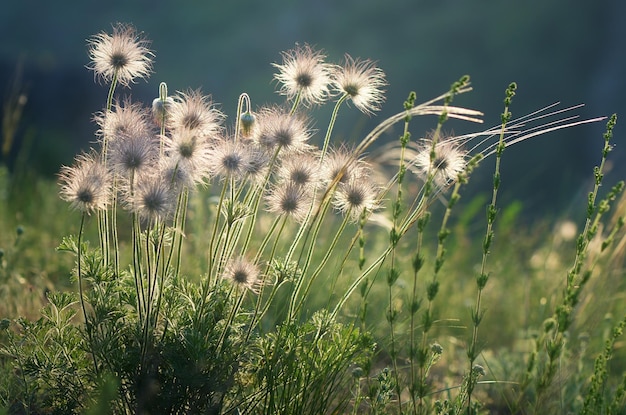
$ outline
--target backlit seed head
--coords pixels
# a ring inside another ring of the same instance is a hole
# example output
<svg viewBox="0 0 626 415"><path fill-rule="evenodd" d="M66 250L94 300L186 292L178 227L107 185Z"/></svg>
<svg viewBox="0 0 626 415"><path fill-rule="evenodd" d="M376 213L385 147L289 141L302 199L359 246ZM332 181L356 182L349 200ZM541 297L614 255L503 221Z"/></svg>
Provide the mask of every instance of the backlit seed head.
<svg viewBox="0 0 626 415"><path fill-rule="evenodd" d="M137 213L142 220L151 222L158 221L164 221L171 217L175 206L176 194L174 190L166 180L163 180L162 176L155 174L145 174L137 177L133 185L132 191L127 195L127 199L130 203L130 209Z"/></svg>
<svg viewBox="0 0 626 415"><path fill-rule="evenodd" d="M300 186L290 182L282 184L276 185L268 197L267 202L269 211L276 214L288 216L299 222L305 219L313 199L313 194L306 187Z"/></svg>
<svg viewBox="0 0 626 415"><path fill-rule="evenodd" d="M227 264L224 270L224 278L230 281L234 284L239 287L245 288L257 293L262 283L260 276L260 272L257 266L248 260L242 257L241 257L230 260Z"/></svg>
<svg viewBox="0 0 626 415"><path fill-rule="evenodd" d="M111 142L108 152L108 162L113 171L123 176L128 177L132 174L138 174L147 169L153 168L158 161L159 155L159 142L154 135L132 135L119 138Z"/></svg>
<svg viewBox="0 0 626 415"><path fill-rule="evenodd" d="M346 54L344 66L336 72L333 82L333 87L339 94L346 95L361 112L370 115L379 110L384 100L384 91L382 88L387 85L384 72L371 60L354 59L350 56Z"/></svg>
<svg viewBox="0 0 626 415"><path fill-rule="evenodd" d="M293 183L300 186L305 186L313 188L319 184L320 177L319 160L316 154L309 152L305 153L299 153L287 156L282 159L278 171L278 176L281 180Z"/></svg>
<svg viewBox="0 0 626 415"><path fill-rule="evenodd" d="M171 130L175 132L184 130L192 132L203 138L210 140L215 138L220 135L224 118L224 114L216 108L210 96L205 96L198 89L186 92L182 92L173 97L173 100L169 107L169 115L167 121L167 125Z"/></svg>
<svg viewBox="0 0 626 415"><path fill-rule="evenodd" d="M126 98L121 102L115 102L110 111L105 111L95 114L94 121L98 124L99 128L96 134L100 139L110 141L122 137L153 134L153 124L151 123L148 111L139 103L132 103L130 99Z"/></svg>
<svg viewBox="0 0 626 415"><path fill-rule="evenodd" d="M371 212L378 207L378 203L377 199L378 193L377 189L371 182L371 178L362 176L363 177L354 178L344 183L340 183L334 195L333 204L335 208L345 215L349 215L350 219L357 223L364 212Z"/></svg>
<svg viewBox="0 0 626 415"><path fill-rule="evenodd" d="M278 108L269 108L264 110L259 114L258 121L258 127L255 132L254 138L256 143L266 149L271 150L279 148L283 151L293 151L297 152L309 149L308 142L311 136L311 132L306 119L298 115L292 115Z"/></svg>
<svg viewBox="0 0 626 415"><path fill-rule="evenodd" d="M108 206L110 195L110 178L107 170L100 162L100 157L94 153L82 154L76 157L74 166L70 167L64 166L61 169L59 174L60 194L61 199L71 203L71 207L89 214L97 210L104 210Z"/></svg>
<svg viewBox="0 0 626 415"><path fill-rule="evenodd" d="M141 35L137 33L134 27L130 25L118 23L113 28L113 34L103 32L95 35L88 41L88 53L91 61L88 68L94 71L95 76L106 82L112 82L114 78L122 85L127 86L137 78L147 78L152 70L152 60L153 54L149 48L150 42Z"/></svg>
<svg viewBox="0 0 626 415"><path fill-rule="evenodd" d="M467 165L466 154L452 138L444 138L435 143L434 150L432 144L432 139L428 138L423 141L415 158L411 163L415 172L425 179L431 176L434 183L440 187L444 187L457 180L459 176L465 169Z"/></svg>
<svg viewBox="0 0 626 415"><path fill-rule="evenodd" d="M212 174L220 176L224 178L234 178L238 179L242 178L248 173L249 165L251 159L248 147L240 142L236 142L228 138L221 140L213 145L211 149L209 159L210 169Z"/></svg>
<svg viewBox="0 0 626 415"><path fill-rule="evenodd" d="M286 96L290 100L299 97L300 101L306 106L313 104L319 104L325 101L330 94L329 86L336 67L335 66L324 62L325 56L322 52L314 50L310 45L299 46L282 54L283 60L283 64L272 64L279 72L273 76L281 85L279 93Z"/></svg>

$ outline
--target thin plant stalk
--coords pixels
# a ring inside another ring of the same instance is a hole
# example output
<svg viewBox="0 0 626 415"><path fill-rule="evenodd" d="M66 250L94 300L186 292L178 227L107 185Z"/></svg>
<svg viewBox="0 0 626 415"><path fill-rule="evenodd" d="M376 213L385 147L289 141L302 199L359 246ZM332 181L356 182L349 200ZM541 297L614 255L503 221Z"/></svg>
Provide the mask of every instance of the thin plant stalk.
<svg viewBox="0 0 626 415"><path fill-rule="evenodd" d="M92 361L96 375L100 374L95 354L93 338L87 314L84 298L84 294L82 272L82 241L84 230L84 226L86 214L84 211L81 216L81 219L77 241L77 274L79 289L79 297L82 311L90 344Z"/></svg>
<svg viewBox="0 0 626 415"><path fill-rule="evenodd" d="M472 321L473 325L470 343L467 353L469 361L469 367L467 387L467 405L468 411L471 411L472 395L477 375L473 369L475 361L479 354L478 345L478 339L479 327L483 317L482 304L482 293L489 279L489 275L486 270L487 262L494 234L493 229L497 211L496 205L498 192L500 185L500 167L502 154L506 146L504 139L507 125L511 118L511 114L509 111L510 104L512 99L515 94L516 87L516 83L511 83L507 89L506 94L504 111L501 117L502 123L499 143L496 150L496 157L493 181L492 199L487 209L487 224L483 246L483 251L480 272L476 278L477 286L477 292L475 306L472 312Z"/></svg>

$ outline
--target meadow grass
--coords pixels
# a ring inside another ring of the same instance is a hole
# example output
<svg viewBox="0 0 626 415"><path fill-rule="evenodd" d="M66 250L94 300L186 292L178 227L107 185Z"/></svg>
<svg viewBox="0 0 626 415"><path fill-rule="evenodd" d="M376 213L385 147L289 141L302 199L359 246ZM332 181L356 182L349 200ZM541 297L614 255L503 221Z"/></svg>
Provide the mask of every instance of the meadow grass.
<svg viewBox="0 0 626 415"><path fill-rule="evenodd" d="M360 111L374 117L384 101L385 74L373 61L347 56L341 64L328 63L324 54L307 45L285 52L281 63L274 64L283 105L255 106L246 92L239 96L231 123L208 95L194 89L170 94L164 82L151 105L133 102L122 94L135 80L148 77L152 69L151 44L130 26L119 24L89 40L90 69L110 88L102 111L95 115L97 146L77 156L74 165L61 168L58 184L42 179L22 187L17 176L2 173L1 269L0 410L10 414L65 413L363 414L596 413L625 413L626 365L622 334L626 316L623 298L625 249L623 183L603 184L617 117L610 117L586 204L581 207L581 224L563 216L557 224L539 220L530 228L521 225L518 205L500 206L498 192L508 183L499 170L518 142L554 131L604 119L579 120L575 108L552 105L521 117L513 117L515 83L505 90L501 124L462 136L446 135L449 119L481 124L481 111L454 106L458 96L471 91L470 77L463 77L440 96L420 104L411 92L397 114L383 120L352 147L334 141L336 121L343 111ZM493 170L492 188L473 198L464 194L476 168ZM311 128L314 107L335 105L320 135ZM432 131L412 132L413 118L433 115ZM387 145L376 141L395 125L403 130L396 142ZM10 195L17 190L29 196L19 203Z"/></svg>

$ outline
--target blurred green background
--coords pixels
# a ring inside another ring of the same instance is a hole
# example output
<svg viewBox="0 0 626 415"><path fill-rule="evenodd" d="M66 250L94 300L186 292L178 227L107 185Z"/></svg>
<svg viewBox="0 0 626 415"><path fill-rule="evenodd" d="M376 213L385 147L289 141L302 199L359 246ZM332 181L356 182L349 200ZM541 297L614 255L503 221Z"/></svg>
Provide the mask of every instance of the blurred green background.
<svg viewBox="0 0 626 415"><path fill-rule="evenodd" d="M167 82L171 91L200 88L213 96L227 114L233 115L238 94L246 90L257 105L282 101L274 91L272 62L280 62L280 52L292 48L297 43L309 43L326 52L330 61L339 62L344 54L376 60L388 76L387 100L377 119L367 118L353 108L341 110L336 139L357 140L379 120L400 110L409 91L416 91L419 102L440 94L462 75L470 74L475 91L456 100L456 104L484 111L485 127L452 122L447 127L458 134L499 124L504 89L513 80L520 86L511 111L517 117L559 100L565 105L587 104L579 113L586 118L623 112L626 89L625 72L626 2L615 0L534 0L516 1L494 0L472 1L362 0L166 1L61 1L9 0L4 2L0 16L0 81L4 105L16 90L25 92L28 98L11 153L5 160L12 168L18 153L37 174L51 176L94 140L92 114L103 107L108 86L95 84L93 74L87 68L86 40L98 31L110 31L113 22L130 22L147 35L155 52L155 74L147 82L141 81L131 89L132 99L149 103L157 94L159 81ZM530 140L505 153L503 194L505 201L521 200L526 213L557 215L585 194L591 178L591 168L599 161L604 123L596 123ZM490 191L491 163L487 160L472 183L481 191ZM612 175L618 179L626 174L624 146L618 145L614 154ZM414 137L435 126L434 118L415 124ZM315 127L325 129L327 109L321 109ZM400 133L399 129L385 137L389 142Z"/></svg>

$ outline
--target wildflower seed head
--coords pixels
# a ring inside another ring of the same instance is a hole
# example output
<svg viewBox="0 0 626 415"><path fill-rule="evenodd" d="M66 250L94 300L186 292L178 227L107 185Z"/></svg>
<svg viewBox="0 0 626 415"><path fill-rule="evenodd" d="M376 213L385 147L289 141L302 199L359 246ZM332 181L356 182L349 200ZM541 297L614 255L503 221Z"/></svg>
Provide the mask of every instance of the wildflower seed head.
<svg viewBox="0 0 626 415"><path fill-rule="evenodd" d="M126 24L119 23L113 26L113 34L103 32L95 35L88 41L88 53L91 61L88 68L94 71L95 76L108 83L115 78L122 85L127 86L137 78L146 78L151 74L153 53L149 49L150 42L141 35L137 33L134 27Z"/></svg>
<svg viewBox="0 0 626 415"><path fill-rule="evenodd" d="M358 178L365 173L366 164L363 160L355 158L355 156L353 152L345 147L341 147L337 149L331 149L324 160L321 171L322 179L327 185L331 185L336 181L339 183L345 183Z"/></svg>
<svg viewBox="0 0 626 415"><path fill-rule="evenodd" d="M127 195L127 199L130 203L130 209L137 213L141 219L149 222L160 221L165 221L173 214L175 194L170 184L159 175L153 174L144 174L137 177L133 186L132 192Z"/></svg>
<svg viewBox="0 0 626 415"><path fill-rule="evenodd" d="M329 86L331 82L333 74L335 70L335 66L324 62L326 57L322 52L314 50L310 45L303 45L282 53L283 60L282 64L272 64L279 71L273 76L281 85L278 92L282 95L286 96L289 101L298 97L305 106L322 103L327 99L330 94Z"/></svg>
<svg viewBox="0 0 626 415"><path fill-rule="evenodd" d="M90 214L97 210L104 210L109 203L110 189L110 183L108 171L99 161L99 156L94 153L82 154L76 157L74 166L70 167L64 166L61 169L59 174L60 194L61 199L71 203L71 207L85 213Z"/></svg>
<svg viewBox="0 0 626 415"><path fill-rule="evenodd" d="M319 164L319 157L314 153L308 152L306 153L299 153L286 156L281 160L281 164L278 170L278 177L282 180L296 184L296 185L310 187L314 188L319 182L320 177Z"/></svg>
<svg viewBox="0 0 626 415"><path fill-rule="evenodd" d="M241 257L230 260L227 264L224 270L224 278L230 281L238 287L249 289L257 294L261 284L260 272L257 266L248 260L242 257Z"/></svg>
<svg viewBox="0 0 626 415"><path fill-rule="evenodd" d="M114 172L123 176L128 177L132 174L138 174L155 166L158 160L159 154L159 142L154 135L132 135L119 138L111 142L108 152L108 159L111 167Z"/></svg>
<svg viewBox="0 0 626 415"><path fill-rule="evenodd" d="M333 81L334 89L343 95L347 95L348 97L361 112L370 115L379 110L384 100L384 88L387 84L384 72L371 60L366 60L354 59L346 54L344 66L337 72Z"/></svg>
<svg viewBox="0 0 626 415"><path fill-rule="evenodd" d="M297 115L291 115L278 108L268 108L259 114L259 124L254 137L256 142L265 149L271 150L279 148L283 151L294 152L306 151L309 148L308 141L312 135L307 120L301 116Z"/></svg>
<svg viewBox="0 0 626 415"><path fill-rule="evenodd" d="M309 207L312 202L312 193L305 187L300 186L290 182L276 185L268 197L267 202L269 211L281 215L285 215L291 217L298 222L300 222L305 219Z"/></svg>
<svg viewBox="0 0 626 415"><path fill-rule="evenodd" d="M190 172L191 168L190 164L182 163L177 159L173 157L166 156L161 158L159 161L159 171L162 180L169 183L171 187L177 191L179 191L184 187L193 188L196 183L203 181Z"/></svg>
<svg viewBox="0 0 626 415"><path fill-rule="evenodd" d="M216 108L210 96L205 96L198 90L178 93L173 99L169 109L169 114L167 122L170 129L176 132L183 130L191 131L201 137L208 139L213 139L221 133L224 114Z"/></svg>
<svg viewBox="0 0 626 415"><path fill-rule="evenodd" d="M104 111L95 115L94 119L99 128L96 134L100 139L110 141L122 137L151 134L153 129L148 112L140 103L133 103L127 98L123 101L114 103L111 111Z"/></svg>
<svg viewBox="0 0 626 415"><path fill-rule="evenodd" d="M270 155L256 144L250 143L247 147L248 162L245 166L245 173L248 179L249 180L254 183L260 184L264 181L267 174L270 162Z"/></svg>
<svg viewBox="0 0 626 415"><path fill-rule="evenodd" d="M358 177L350 180L344 183L340 183L338 188L334 196L333 203L336 209L345 215L347 214L353 222L358 222L363 212L371 212L378 207L377 196L378 193L376 188L367 177Z"/></svg>
<svg viewBox="0 0 626 415"><path fill-rule="evenodd" d="M162 141L165 153L167 156L172 158L190 174L194 182L199 183L208 177L211 165L211 144L204 138L200 137L192 130L175 131L168 137L163 137Z"/></svg>
<svg viewBox="0 0 626 415"><path fill-rule="evenodd" d="M246 146L239 142L236 142L230 139L224 139L212 146L209 159L210 159L211 171L214 174L226 178L234 178L238 179L244 177L248 172L250 158L250 154Z"/></svg>
<svg viewBox="0 0 626 415"><path fill-rule="evenodd" d="M431 175L435 184L441 187L444 187L457 180L460 174L465 170L467 163L466 154L454 140L450 138L446 138L436 142L433 153L432 139L425 139L422 144L412 164L416 173L424 179Z"/></svg>

